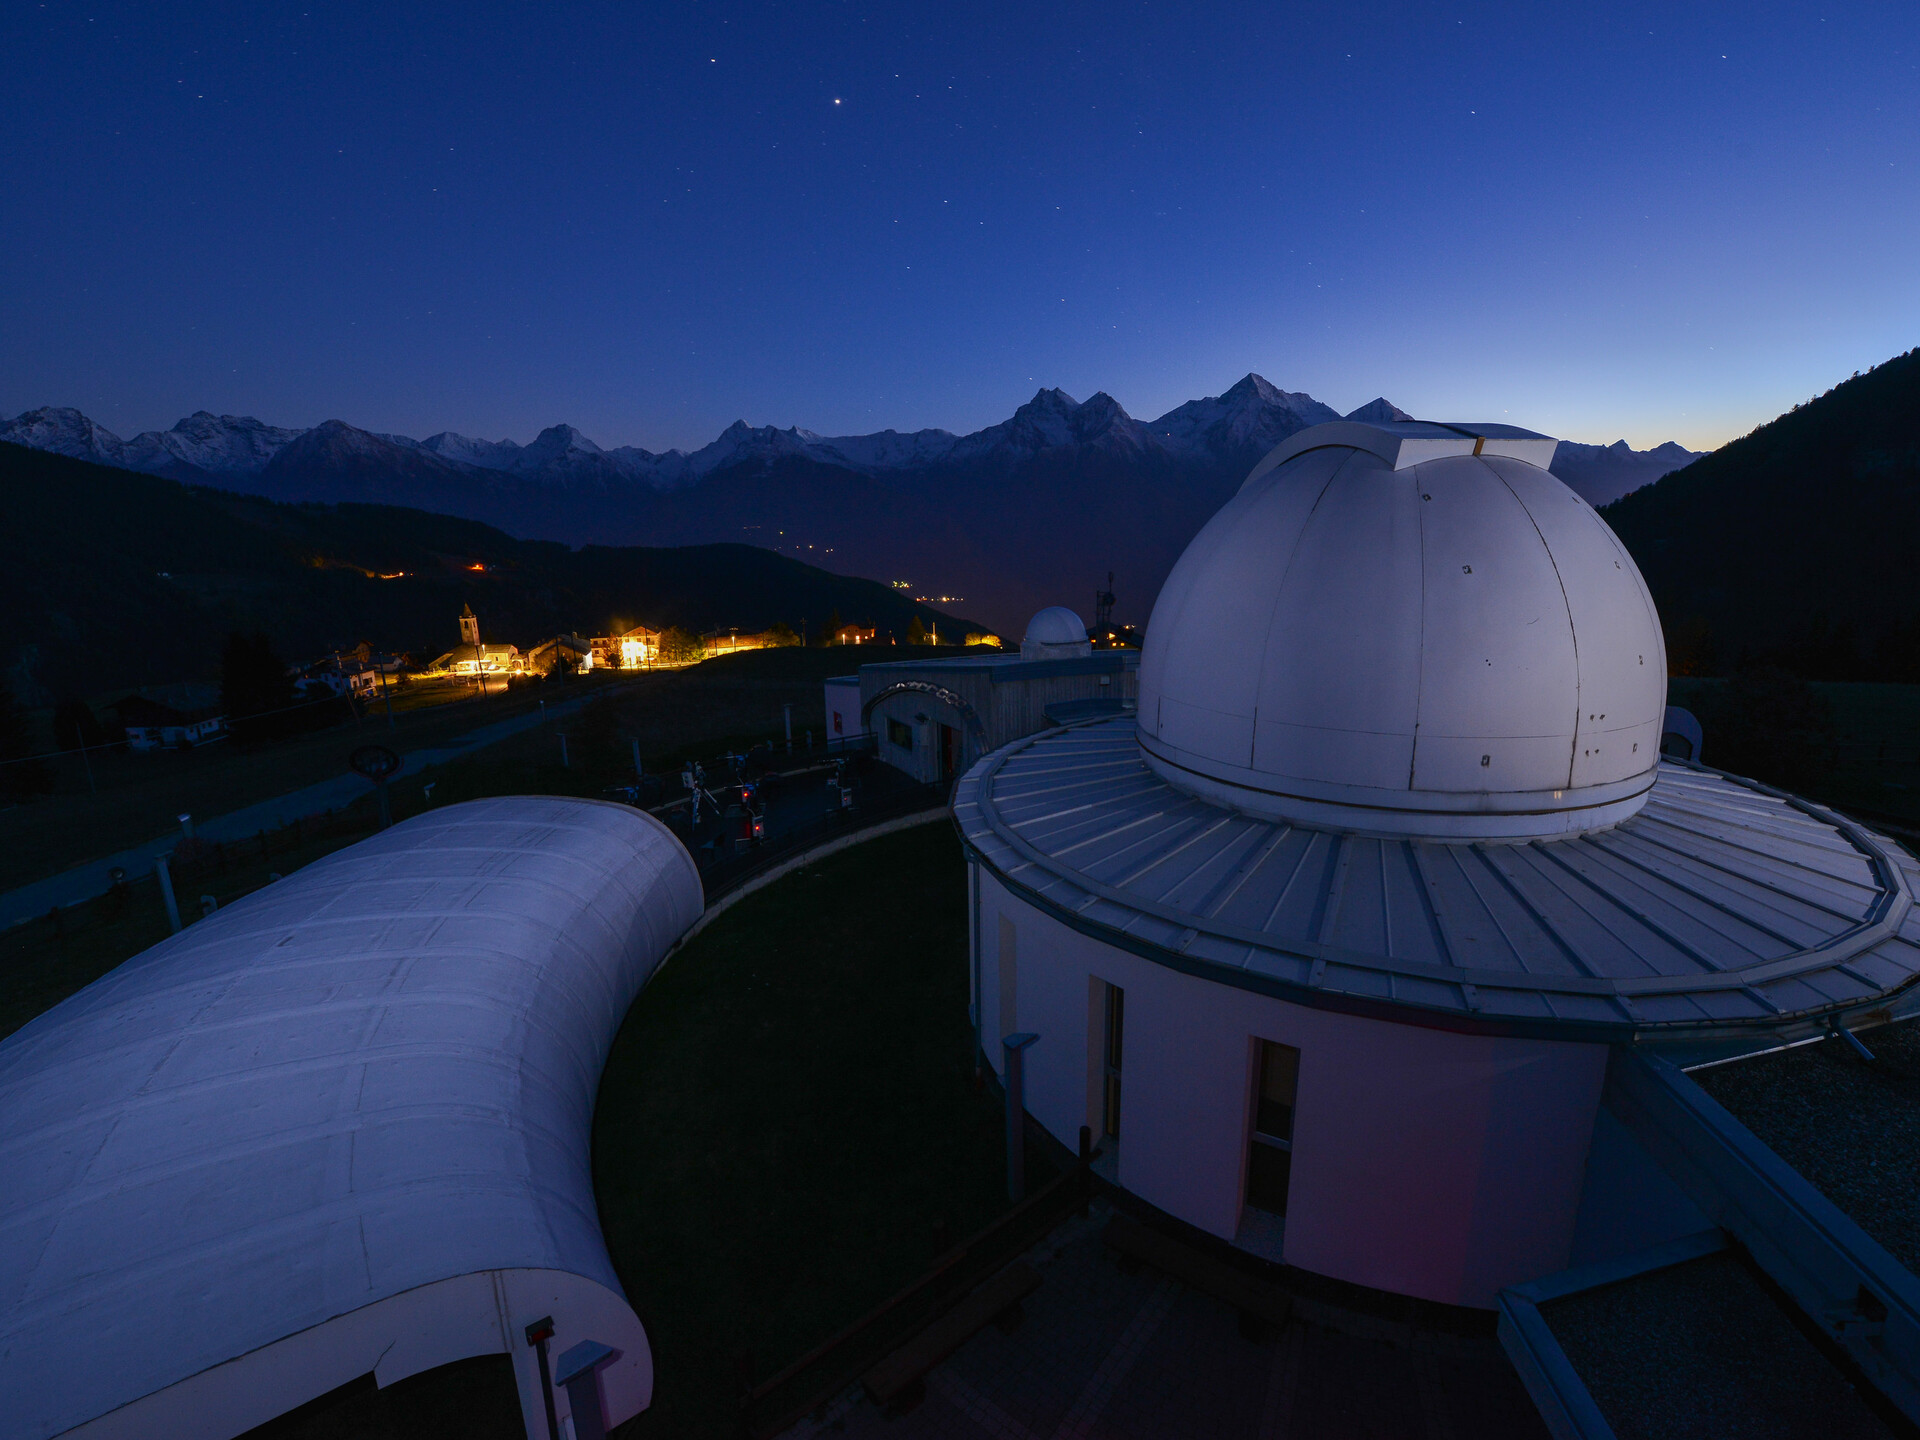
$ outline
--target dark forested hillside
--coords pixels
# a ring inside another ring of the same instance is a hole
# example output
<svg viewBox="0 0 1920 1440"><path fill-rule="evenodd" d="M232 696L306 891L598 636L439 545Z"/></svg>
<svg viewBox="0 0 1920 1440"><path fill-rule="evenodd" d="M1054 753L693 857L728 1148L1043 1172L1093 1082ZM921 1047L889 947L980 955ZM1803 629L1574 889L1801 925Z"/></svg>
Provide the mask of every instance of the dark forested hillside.
<svg viewBox="0 0 1920 1440"><path fill-rule="evenodd" d="M0 500L7 520L0 539L0 665L33 702L51 695L92 695L120 687L218 675L220 648L231 628L265 630L290 658L367 640L376 646L435 654L459 642L455 616L471 603L489 640L528 646L561 630L603 634L616 624L759 630L778 622L820 630L832 615L903 635L914 616L947 632L965 627L879 582L837 575L745 543L663 548L584 547L515 539L482 523L413 510L363 505L288 505L0 444Z"/></svg>
<svg viewBox="0 0 1920 1440"><path fill-rule="evenodd" d="M1812 678L1920 680L1920 354L1918 348L1854 378L1602 511L1642 568L1665 623L1671 662L1679 673L1722 673L1759 662L1778 664Z"/></svg>

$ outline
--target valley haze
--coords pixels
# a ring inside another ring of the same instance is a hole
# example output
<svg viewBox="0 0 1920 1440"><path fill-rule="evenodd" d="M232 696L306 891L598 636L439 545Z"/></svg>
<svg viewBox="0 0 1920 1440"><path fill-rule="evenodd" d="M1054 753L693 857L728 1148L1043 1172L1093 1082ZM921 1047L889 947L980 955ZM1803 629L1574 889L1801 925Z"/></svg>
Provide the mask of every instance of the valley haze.
<svg viewBox="0 0 1920 1440"><path fill-rule="evenodd" d="M159 476L292 502L349 502L400 505L484 521L522 537L580 544L677 545L743 540L843 573L873 576L978 617L1016 636L1026 616L1043 604L1063 603L1087 613L1094 590L1114 572L1119 620L1142 623L1174 557L1266 451L1303 428L1332 420L1410 418L1382 397L1344 416L1305 392L1287 392L1250 373L1222 394L1186 402L1152 421L1137 420L1104 391L1080 402L1059 389L1042 389L1006 421L963 436L938 428L844 436L736 422L697 451L602 448L570 424L551 425L528 444L441 432L422 439L365 431L337 418L307 429L272 426L254 418L197 412L168 429L121 439L76 409L45 407L0 423L0 440ZM1675 443L1635 452L1622 440L1608 446L1561 442L1553 472L1598 507L1699 458ZM994 534L982 535L982 516L1000 517Z"/></svg>

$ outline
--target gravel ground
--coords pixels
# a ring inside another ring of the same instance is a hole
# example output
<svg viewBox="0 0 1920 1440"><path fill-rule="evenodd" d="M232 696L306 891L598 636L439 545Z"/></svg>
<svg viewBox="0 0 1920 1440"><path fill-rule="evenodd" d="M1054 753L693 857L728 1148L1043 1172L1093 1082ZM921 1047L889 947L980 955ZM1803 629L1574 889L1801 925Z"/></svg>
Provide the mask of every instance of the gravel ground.
<svg viewBox="0 0 1920 1440"><path fill-rule="evenodd" d="M1861 1037L1877 1058L1869 1065L1841 1042L1830 1040L1695 1072L1690 1077L1911 1270L1920 1271L1920 1029L1908 1023L1862 1032Z"/></svg>
<svg viewBox="0 0 1920 1440"><path fill-rule="evenodd" d="M1543 1306L1542 1314L1621 1440L1714 1440L1735 1435L1745 1440L1779 1440L1818 1435L1824 1440L1852 1440L1891 1435L1843 1376L1795 1326L1741 1258L1725 1252Z"/></svg>

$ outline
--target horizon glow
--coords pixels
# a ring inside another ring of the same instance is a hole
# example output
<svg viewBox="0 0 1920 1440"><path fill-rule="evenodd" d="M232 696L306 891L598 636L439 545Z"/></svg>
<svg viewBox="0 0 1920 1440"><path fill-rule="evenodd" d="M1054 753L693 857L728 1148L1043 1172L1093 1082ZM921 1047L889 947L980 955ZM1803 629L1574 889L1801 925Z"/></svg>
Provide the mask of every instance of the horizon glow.
<svg viewBox="0 0 1920 1440"><path fill-rule="evenodd" d="M125 438L202 408L297 427L336 417L371 431L526 439L563 421L605 446L699 449L735 419L840 434L997 424L1041 387L1110 394L1141 421L1255 373L1346 412L1379 394L1422 418L1509 421L1572 441L1711 448L1919 342L1920 12L1907 5L1633 8L1562 13L1531 6L1143 9L881 11L724 6L683 13L600 3L531 11L511 6L153 7L50 1L0 19L0 109L13 139L0 161L12 203L0 217L0 414L71 404Z"/></svg>

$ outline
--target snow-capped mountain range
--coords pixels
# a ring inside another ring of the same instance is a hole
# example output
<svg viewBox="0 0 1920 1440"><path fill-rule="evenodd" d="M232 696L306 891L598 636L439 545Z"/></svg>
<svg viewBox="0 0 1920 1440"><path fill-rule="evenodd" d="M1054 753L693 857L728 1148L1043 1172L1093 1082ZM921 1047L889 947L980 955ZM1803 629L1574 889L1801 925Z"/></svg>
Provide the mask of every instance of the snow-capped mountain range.
<svg viewBox="0 0 1920 1440"><path fill-rule="evenodd" d="M0 423L0 440L155 475L288 501L399 505L480 520L522 537L580 544L683 544L742 540L848 573L906 582L919 594L968 597L964 613L1009 629L1041 603L1078 603L1113 569L1124 596L1119 618L1141 620L1179 550L1271 447L1309 425L1344 418L1327 405L1249 374L1222 394L1188 402L1147 423L1136 419L1105 392L1080 402L1059 389L1042 389L1005 421L964 436L940 429L841 436L737 422L697 451L602 448L568 424L551 426L526 445L443 432L422 440L364 431L336 419L303 431L199 411L171 428L121 439L75 409L42 408ZM1562 442L1553 471L1592 502L1601 505L1698 458L1675 444L1637 453L1621 442L1608 447ZM1412 418L1380 397L1346 417L1374 421Z"/></svg>
<svg viewBox="0 0 1920 1440"><path fill-rule="evenodd" d="M1081 448L1191 463L1218 463L1268 449L1302 428L1344 417L1306 393L1288 393L1251 373L1222 395L1191 401L1150 422L1137 421L1104 391L1080 403L1059 389L1044 389L1006 421L963 437L942 429L840 436L735 422L709 444L690 453L674 448L658 454L632 445L604 450L570 424L550 426L527 445L441 432L422 440L355 429L335 420L306 431L269 425L254 418L196 412L165 431L147 431L124 441L74 408L43 407L0 422L0 440L162 476L215 484L261 477L285 449L310 436L337 449L346 434L365 458L391 459L388 447L432 457L453 467L575 485L638 481L658 490L679 489L731 464L799 457L872 475L986 461L1017 462L1047 450ZM1698 457L1673 443L1640 453L1620 441L1605 447L1562 442L1562 450L1594 490L1607 490L1630 471L1643 484ZM1357 420L1412 419L1381 397L1345 416Z"/></svg>

